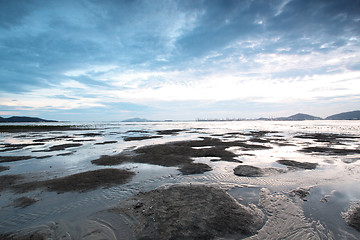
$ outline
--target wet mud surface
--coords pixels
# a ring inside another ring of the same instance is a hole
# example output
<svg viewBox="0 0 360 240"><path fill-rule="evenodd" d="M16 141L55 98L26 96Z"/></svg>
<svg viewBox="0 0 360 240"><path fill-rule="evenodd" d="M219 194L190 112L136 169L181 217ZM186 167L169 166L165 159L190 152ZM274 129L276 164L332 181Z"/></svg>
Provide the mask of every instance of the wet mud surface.
<svg viewBox="0 0 360 240"><path fill-rule="evenodd" d="M13 203L13 206L19 208L24 208L29 206L37 202L39 200L29 197L22 197L15 199Z"/></svg>
<svg viewBox="0 0 360 240"><path fill-rule="evenodd" d="M8 189L15 184L23 179L23 176L19 175L1 175L0 178L0 191L2 191L6 189Z"/></svg>
<svg viewBox="0 0 360 240"><path fill-rule="evenodd" d="M174 142L163 144L141 147L131 152L123 153L111 156L102 156L98 159L90 161L94 164L108 166L121 164L127 162L146 163L168 167L175 166L181 166L181 172L187 172L184 174L190 174L190 172L201 173L212 170L211 168L202 164L196 164L192 163L194 157L215 157L220 158L215 161L219 161L242 162L233 158L238 156L232 152L226 150L227 147L240 145L240 146L244 147L243 143L235 142L223 142L219 139L205 138L201 140ZM246 144L245 148L250 148ZM254 147L258 149L258 146ZM205 147L207 148L200 148Z"/></svg>
<svg viewBox="0 0 360 240"><path fill-rule="evenodd" d="M72 148L81 146L83 144L77 143L66 143L68 144L63 144L51 146L49 149L43 150L37 150L32 152L46 152L59 151L64 150L68 148Z"/></svg>
<svg viewBox="0 0 360 240"><path fill-rule="evenodd" d="M319 165L316 163L304 162L300 162L292 160L277 160L277 162L283 165L285 165L289 167L292 167L304 169L314 169Z"/></svg>
<svg viewBox="0 0 360 240"><path fill-rule="evenodd" d="M356 154L360 154L360 150L356 149L344 149L340 148L324 147L307 147L300 150L301 152L310 153L322 154L337 155L345 155Z"/></svg>
<svg viewBox="0 0 360 240"><path fill-rule="evenodd" d="M145 140L157 138L161 138L161 136L138 136L134 137L124 137L124 141L134 141Z"/></svg>
<svg viewBox="0 0 360 240"><path fill-rule="evenodd" d="M187 131L184 129L172 129L168 130L160 130L156 132L160 135L176 135L180 133L178 132Z"/></svg>
<svg viewBox="0 0 360 240"><path fill-rule="evenodd" d="M28 144L3 144L3 146L0 150L0 152L6 152L10 151L19 150L27 147L36 146L40 146L45 144L43 143L30 143Z"/></svg>
<svg viewBox="0 0 360 240"><path fill-rule="evenodd" d="M346 213L343 214L343 216L345 220L348 225L354 228L360 232L360 201L352 203L349 209Z"/></svg>
<svg viewBox="0 0 360 240"><path fill-rule="evenodd" d="M201 174L205 172L213 170L212 169L212 168L206 164L202 163L189 163L191 164L186 164L182 166L179 170L182 174L186 175L197 174Z"/></svg>
<svg viewBox="0 0 360 240"><path fill-rule="evenodd" d="M95 145L99 145L112 144L119 142L117 141L104 141L106 142L95 143Z"/></svg>
<svg viewBox="0 0 360 240"><path fill-rule="evenodd" d="M92 125L75 128L71 126L11 127L2 132L0 143L0 163L7 165L0 167L0 220L0 235L2 239L59 239L71 236L72 239L346 239L352 240L360 238L359 225L359 208L350 203L360 199L360 193L355 190L360 182L360 125L329 125L323 124L311 126L306 123L267 123L269 127L243 122L237 123L164 123ZM327 186L331 192L314 194L319 184ZM337 204L336 213L331 212L333 202ZM331 194L336 190L343 194L336 197ZM250 125L239 129L240 124ZM338 187L339 182L348 187ZM332 219L326 215L338 217Z"/></svg>
<svg viewBox="0 0 360 240"><path fill-rule="evenodd" d="M10 167L6 166L0 166L0 172L5 171L10 169Z"/></svg>
<svg viewBox="0 0 360 240"><path fill-rule="evenodd" d="M234 169L234 174L240 176L245 176L252 177L263 176L265 174L263 170L260 168L248 165L240 165L235 168Z"/></svg>
<svg viewBox="0 0 360 240"><path fill-rule="evenodd" d="M100 170L89 171L72 175L65 177L48 180L29 182L7 186L11 189L19 193L29 192L38 189L43 189L48 191L52 191L60 193L65 192L84 192L96 189L100 187L110 187L116 185L123 184L129 181L133 176L134 172L124 170L116 169L98 169Z"/></svg>
<svg viewBox="0 0 360 240"><path fill-rule="evenodd" d="M294 138L308 139L312 139L318 142L335 143L339 143L340 141L347 140L359 139L359 136L353 135L343 134L325 133L310 133L306 134L302 134L294 136Z"/></svg>
<svg viewBox="0 0 360 240"><path fill-rule="evenodd" d="M33 158L32 156L0 156L0 162L11 162L18 161L27 160Z"/></svg>
<svg viewBox="0 0 360 240"><path fill-rule="evenodd" d="M241 236L245 236L253 234L262 226L263 220L263 216L262 212L254 207L254 209L241 205L228 195L225 191L211 187L199 186L173 186L169 188L159 189L145 193L141 193L121 203L116 207L110 210L119 214L136 218L131 223L137 239L212 239L215 237L221 237L234 235Z"/></svg>

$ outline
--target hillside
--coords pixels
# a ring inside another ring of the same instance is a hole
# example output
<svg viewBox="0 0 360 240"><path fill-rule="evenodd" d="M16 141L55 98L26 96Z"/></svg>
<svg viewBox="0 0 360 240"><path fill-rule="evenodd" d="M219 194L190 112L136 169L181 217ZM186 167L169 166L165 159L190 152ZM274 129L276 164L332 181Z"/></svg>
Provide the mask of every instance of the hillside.
<svg viewBox="0 0 360 240"><path fill-rule="evenodd" d="M121 121L124 122L149 122L151 121L143 118L130 118L132 119L128 119Z"/></svg>
<svg viewBox="0 0 360 240"><path fill-rule="evenodd" d="M360 120L360 111L358 110L356 111L345 112L333 115L326 117L326 120Z"/></svg>
<svg viewBox="0 0 360 240"><path fill-rule="evenodd" d="M13 117L6 118L0 117L0 122L10 123L23 122L56 122L58 121L51 120L47 120L39 118L34 117L16 116L11 116Z"/></svg>
<svg viewBox="0 0 360 240"><path fill-rule="evenodd" d="M319 117L314 116L306 114L300 113L287 117L287 120L299 121L306 120L321 120L321 118Z"/></svg>

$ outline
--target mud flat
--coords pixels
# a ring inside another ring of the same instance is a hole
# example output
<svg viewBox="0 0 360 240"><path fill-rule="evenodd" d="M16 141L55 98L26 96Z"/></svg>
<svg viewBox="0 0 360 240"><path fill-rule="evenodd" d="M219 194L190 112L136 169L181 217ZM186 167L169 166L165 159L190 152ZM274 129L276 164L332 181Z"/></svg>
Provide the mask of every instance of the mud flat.
<svg viewBox="0 0 360 240"><path fill-rule="evenodd" d="M347 155L356 154L360 154L360 150L356 149L343 149L339 148L323 147L307 147L300 150L301 152L310 153L322 154L337 155Z"/></svg>
<svg viewBox="0 0 360 240"><path fill-rule="evenodd" d="M240 165L236 167L235 167L233 171L234 171L234 174L238 176L251 177L258 177L267 176L275 174L283 173L287 172L286 170L274 168L259 168L254 166L248 165Z"/></svg>
<svg viewBox="0 0 360 240"><path fill-rule="evenodd" d="M111 156L105 155L91 162L94 164L99 165L115 165L127 162L148 163L168 167L176 166L188 164L194 161L190 158L201 157L217 157L221 159L213 161L218 161L241 162L240 160L234 159L237 155L234 153L227 150L227 148L235 146L240 147L244 150L250 150L269 149L269 147L260 145L252 145L240 141L224 142L219 139L213 138L205 138L201 140L185 141L173 142L162 144L147 146L136 149L131 154L123 154L123 153Z"/></svg>
<svg viewBox="0 0 360 240"><path fill-rule="evenodd" d="M117 141L107 141L103 142L95 143L95 145L100 145L113 144L119 142Z"/></svg>
<svg viewBox="0 0 360 240"><path fill-rule="evenodd" d="M348 140L359 139L360 137L360 136L354 135L343 134L325 133L310 133L306 134L302 134L294 136L294 138L308 139L312 139L318 142L337 143L344 140Z"/></svg>
<svg viewBox="0 0 360 240"><path fill-rule="evenodd" d="M134 172L124 170L116 169L98 169L100 170L89 171L76 174L65 177L60 178L56 178L48 180L28 182L19 184L15 184L19 177L15 176L2 176L7 183L5 187L3 183L3 188L7 187L19 193L23 193L38 189L41 189L49 191L54 191L59 193L66 192L84 192L96 189L102 187L110 187L116 185L123 184L129 181L135 174Z"/></svg>
<svg viewBox="0 0 360 240"><path fill-rule="evenodd" d="M10 169L10 167L6 166L0 166L0 172L5 171Z"/></svg>
<svg viewBox="0 0 360 240"><path fill-rule="evenodd" d="M26 147L37 146L44 145L44 143L29 143L27 144L3 144L3 148L1 150L0 148L0 152L4 152L18 150L22 149Z"/></svg>
<svg viewBox="0 0 360 240"><path fill-rule="evenodd" d="M15 207L21 208L25 208L37 202L39 200L29 197L25 197L27 196L23 197L22 197L15 199L13 204L11 204Z"/></svg>
<svg viewBox="0 0 360 240"><path fill-rule="evenodd" d="M153 136L149 135L151 136L142 136L124 137L124 141L134 141L145 140L157 138L161 138L161 136Z"/></svg>
<svg viewBox="0 0 360 240"><path fill-rule="evenodd" d="M0 178L0 192L6 189L7 189L22 179L23 179L23 176L19 175L1 175Z"/></svg>
<svg viewBox="0 0 360 240"><path fill-rule="evenodd" d="M206 164L202 163L191 163L189 164L183 165L179 170L185 175L195 174L199 174L203 173L207 171L211 171L212 169L211 167Z"/></svg>
<svg viewBox="0 0 360 240"><path fill-rule="evenodd" d="M187 131L184 129L172 129L168 130L160 130L156 132L160 135L176 135L180 133L178 132Z"/></svg>
<svg viewBox="0 0 360 240"><path fill-rule="evenodd" d="M225 149L232 144L228 142L223 142L218 139L212 139L206 138L202 140L186 141L173 142L164 144L152 145L138 148L132 152L121 153L114 156L104 155L97 159L91 161L93 164L106 166L117 165L127 162L145 163L169 167L180 166L180 171L187 175L190 174L202 173L206 171L210 171L211 169L208 165L193 163L195 157L219 157L219 161L242 162L234 158L238 155Z"/></svg>
<svg viewBox="0 0 360 240"><path fill-rule="evenodd" d="M0 156L0 162L11 162L18 161L27 160L33 158L32 156Z"/></svg>
<svg viewBox="0 0 360 240"><path fill-rule="evenodd" d="M1 165L10 166L9 170L0 171L0 235L0 239L306 239L359 239L360 233L357 229L360 210L354 207L342 215L352 201L360 199L360 195L356 188L360 180L359 156L360 125L336 123L336 127L319 122L309 123L233 122L207 123L152 123L128 125L112 123L108 125L101 123L89 131L34 133L6 133L1 141L1 150L7 150L0 157ZM55 153L31 153L40 150ZM74 145L78 141L83 145ZM37 160L47 157L52 159Z"/></svg>
<svg viewBox="0 0 360 240"><path fill-rule="evenodd" d="M256 177L257 176L264 176L265 172L260 168L248 165L238 165L234 170L234 174L240 176Z"/></svg>
<svg viewBox="0 0 360 240"><path fill-rule="evenodd" d="M277 162L283 165L285 165L289 167L292 167L304 169L310 169L310 170L314 169L319 165L316 163L304 162L300 162L292 160L278 160Z"/></svg>
<svg viewBox="0 0 360 240"><path fill-rule="evenodd" d="M70 148L82 146L82 144L78 143L66 143L68 144L63 144L51 146L49 149L43 150L37 150L32 152L46 152L59 151L64 150L68 148Z"/></svg>
<svg viewBox="0 0 360 240"><path fill-rule="evenodd" d="M360 232L360 201L358 201L351 204L349 209L347 212L343 213L343 217L348 225L354 228Z"/></svg>
<svg viewBox="0 0 360 240"><path fill-rule="evenodd" d="M254 234L262 226L263 220L263 213L253 205L252 208L244 206L235 201L232 197L222 190L216 188L204 186L175 186L157 189L146 193L141 193L121 203L109 211L135 219L130 223L131 227L135 233L137 239L212 239L216 237L228 237L232 235L243 236Z"/></svg>

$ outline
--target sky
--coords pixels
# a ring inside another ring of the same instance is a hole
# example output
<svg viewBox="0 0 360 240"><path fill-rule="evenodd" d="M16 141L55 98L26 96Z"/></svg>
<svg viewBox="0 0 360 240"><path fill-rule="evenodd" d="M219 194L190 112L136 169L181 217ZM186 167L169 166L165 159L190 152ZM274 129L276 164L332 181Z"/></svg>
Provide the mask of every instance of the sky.
<svg viewBox="0 0 360 240"><path fill-rule="evenodd" d="M30 116L58 120L81 121L113 121L136 117L158 120L183 120L225 118L248 118L288 116L300 112L322 117L342 112L360 109L360 0L208 0L142 0L76 0L0 0L0 116Z"/></svg>

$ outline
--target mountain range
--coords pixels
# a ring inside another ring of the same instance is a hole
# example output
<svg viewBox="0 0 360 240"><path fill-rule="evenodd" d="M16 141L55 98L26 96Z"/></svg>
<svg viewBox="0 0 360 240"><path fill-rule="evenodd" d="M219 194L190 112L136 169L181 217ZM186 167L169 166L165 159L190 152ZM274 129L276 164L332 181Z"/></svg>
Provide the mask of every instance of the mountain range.
<svg viewBox="0 0 360 240"><path fill-rule="evenodd" d="M345 112L341 113L332 115L325 118L322 118L306 114L300 113L295 114L288 117L268 118L264 118L254 119L257 120L262 120L285 121L292 121L315 120L360 120L360 110L355 111ZM15 116L7 118L0 117L0 123L24 122L56 122L58 121L51 120L47 120L39 118L34 117L18 116ZM151 122L153 121L142 118L132 118L130 119L124 120L121 122ZM212 120L200 120L203 121L214 121ZM171 120L166 120L169 121Z"/></svg>
<svg viewBox="0 0 360 240"><path fill-rule="evenodd" d="M345 112L329 116L325 118L321 118L319 117L301 113L296 114L288 117L268 118L261 118L258 120L266 120L285 121L294 121L313 120L360 120L360 110L356 111Z"/></svg>

